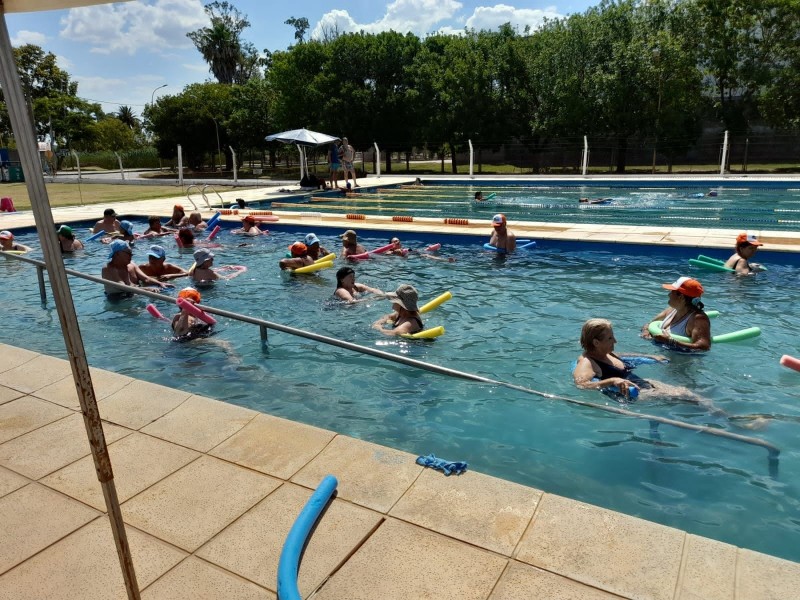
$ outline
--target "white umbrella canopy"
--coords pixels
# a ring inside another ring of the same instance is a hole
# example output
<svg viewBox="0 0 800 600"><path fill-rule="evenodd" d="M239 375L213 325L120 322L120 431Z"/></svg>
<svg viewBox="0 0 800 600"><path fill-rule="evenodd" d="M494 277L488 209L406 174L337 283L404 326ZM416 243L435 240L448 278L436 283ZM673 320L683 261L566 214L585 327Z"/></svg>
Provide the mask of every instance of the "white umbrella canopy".
<svg viewBox="0 0 800 600"><path fill-rule="evenodd" d="M317 146L332 143L340 138L302 128L269 135L264 139L267 141L275 141L292 144L296 144L304 146Z"/></svg>

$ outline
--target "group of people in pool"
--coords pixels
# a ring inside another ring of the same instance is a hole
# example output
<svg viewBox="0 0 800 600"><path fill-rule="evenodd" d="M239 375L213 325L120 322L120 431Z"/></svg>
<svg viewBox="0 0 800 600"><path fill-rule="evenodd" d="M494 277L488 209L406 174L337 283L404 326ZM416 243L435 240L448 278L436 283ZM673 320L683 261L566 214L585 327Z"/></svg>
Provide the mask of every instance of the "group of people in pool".
<svg viewBox="0 0 800 600"><path fill-rule="evenodd" d="M580 342L583 350L573 371L574 382L579 388L590 389L613 390L624 398L639 396L679 398L702 404L708 403L687 389L668 385L658 381L639 378L633 372L636 361L628 359L643 357L660 362L668 362L665 356L657 355L626 355L622 357L614 352L616 343L611 322L607 319L593 318L585 322L582 328ZM711 346L711 326L701 298L705 290L699 280L687 277L681 277L674 282L661 286L669 291L668 307L656 315L642 327L642 337L651 338L673 349L687 351L708 351ZM740 274L750 274L756 272L758 266L748 261L762 244L755 235L743 233L737 237L736 252L725 264ZM661 321L661 334L652 337L649 331L649 324L654 321Z"/></svg>

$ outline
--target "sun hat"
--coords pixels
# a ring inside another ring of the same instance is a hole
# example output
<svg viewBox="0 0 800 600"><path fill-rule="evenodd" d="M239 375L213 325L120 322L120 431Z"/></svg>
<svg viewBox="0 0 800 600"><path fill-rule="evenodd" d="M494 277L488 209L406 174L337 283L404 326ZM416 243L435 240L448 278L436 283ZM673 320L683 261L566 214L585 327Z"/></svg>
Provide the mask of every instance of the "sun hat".
<svg viewBox="0 0 800 600"><path fill-rule="evenodd" d="M2 230L4 231L0 231L0 239L14 240L14 234L7 230Z"/></svg>
<svg viewBox="0 0 800 600"><path fill-rule="evenodd" d="M704 292L703 287L699 281L688 277L681 277L671 284L661 284L664 289L676 291L686 296L693 298L699 298Z"/></svg>
<svg viewBox="0 0 800 600"><path fill-rule="evenodd" d="M127 241L117 239L111 242L109 249L108 260L110 261L116 253L122 251L126 251L132 254L133 252L130 246Z"/></svg>
<svg viewBox="0 0 800 600"><path fill-rule="evenodd" d="M201 295L199 291L192 287L188 287L181 290L178 294L178 298L188 299L197 304L201 302Z"/></svg>
<svg viewBox="0 0 800 600"><path fill-rule="evenodd" d="M118 215L117 214L113 208L108 208L104 210L104 216L112 216L116 217Z"/></svg>
<svg viewBox="0 0 800 600"><path fill-rule="evenodd" d="M386 293L386 297L394 303L398 303L405 309L411 312L418 312L418 292L412 285L404 284L398 287L395 292Z"/></svg>
<svg viewBox="0 0 800 600"><path fill-rule="evenodd" d="M338 236L344 240L353 241L353 242L357 241L357 235L355 231L353 230L347 230L342 235Z"/></svg>
<svg viewBox="0 0 800 600"><path fill-rule="evenodd" d="M205 248L196 249L193 255L194 260L198 268L199 267L202 266L205 262L215 256L211 251Z"/></svg>
<svg viewBox="0 0 800 600"><path fill-rule="evenodd" d="M318 244L321 242L320 241L317 236L313 233L310 233L305 236L304 240L305 246L309 247L314 244Z"/></svg>
<svg viewBox="0 0 800 600"><path fill-rule="evenodd" d="M165 249L161 246L157 245L152 245L148 253L149 258L151 256L157 259L163 259L166 257L166 253Z"/></svg>
<svg viewBox="0 0 800 600"><path fill-rule="evenodd" d="M307 253L307 248L305 244L301 242L295 242L288 247L292 257L301 257Z"/></svg>
<svg viewBox="0 0 800 600"><path fill-rule="evenodd" d="M71 237L74 235L71 227L67 225L62 225L57 229L57 233L66 237Z"/></svg>
<svg viewBox="0 0 800 600"><path fill-rule="evenodd" d="M503 226L507 224L507 220L505 216L506 215L500 214L495 214L492 219L492 223L494 227L498 227Z"/></svg>
<svg viewBox="0 0 800 600"><path fill-rule="evenodd" d="M755 246L761 246L764 244L759 241L756 235L752 234L741 233L737 236L736 243L741 244L746 243Z"/></svg>
<svg viewBox="0 0 800 600"><path fill-rule="evenodd" d="M131 222L126 220L124 220L120 222L120 228L122 232L129 235L133 235L133 226Z"/></svg>

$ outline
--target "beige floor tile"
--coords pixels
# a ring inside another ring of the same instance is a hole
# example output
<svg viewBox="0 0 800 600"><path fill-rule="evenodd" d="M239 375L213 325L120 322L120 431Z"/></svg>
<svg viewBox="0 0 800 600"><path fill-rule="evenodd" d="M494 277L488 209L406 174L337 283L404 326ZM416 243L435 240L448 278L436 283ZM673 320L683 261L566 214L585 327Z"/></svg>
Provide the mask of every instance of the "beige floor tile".
<svg viewBox="0 0 800 600"><path fill-rule="evenodd" d="M800 599L800 564L745 549L739 549L736 579L736 598L743 600L795 600Z"/></svg>
<svg viewBox="0 0 800 600"><path fill-rule="evenodd" d="M100 513L80 503L34 482L0 498L0 573L4 572L100 515Z"/></svg>
<svg viewBox="0 0 800 600"><path fill-rule="evenodd" d="M192 396L174 410L142 429L145 433L204 452L206 452L240 430L257 415L256 411L199 396Z"/></svg>
<svg viewBox="0 0 800 600"><path fill-rule="evenodd" d="M0 445L0 464L32 479L38 479L90 454L90 450L82 415L76 413L58 421L54 422ZM131 431L108 423L103 423L104 434L107 445L131 433Z"/></svg>
<svg viewBox="0 0 800 600"><path fill-rule="evenodd" d="M499 553L510 556L529 523L542 492L537 490L474 472L448 477L437 471L426 469L391 511L390 515Z"/></svg>
<svg viewBox="0 0 800 600"><path fill-rule="evenodd" d="M295 482L314 490L326 474L333 474L339 481L338 496L342 498L381 512L387 512L407 490L423 469L415 463L416 457L410 454L382 446L344 436L337 436L316 458L291 479Z"/></svg>
<svg viewBox="0 0 800 600"><path fill-rule="evenodd" d="M4 404L11 401L21 397L25 395L24 393L9 387L0 386L0 405Z"/></svg>
<svg viewBox="0 0 800 600"><path fill-rule="evenodd" d="M72 409L79 409L80 406L72 374L37 391L33 395ZM100 400L117 392L135 380L132 378L101 369L90 368L92 383L96 399Z"/></svg>
<svg viewBox="0 0 800 600"><path fill-rule="evenodd" d="M104 399L99 404L100 413L103 419L137 430L156 420L175 408L190 397L190 393L142 381L134 381L119 391Z"/></svg>
<svg viewBox="0 0 800 600"><path fill-rule="evenodd" d="M40 356L38 353L8 345L0 343L0 373L13 369Z"/></svg>
<svg viewBox="0 0 800 600"><path fill-rule="evenodd" d="M143 592L142 600L267 600L277 598L273 594L248 581L195 557L190 556Z"/></svg>
<svg viewBox="0 0 800 600"><path fill-rule="evenodd" d="M35 391L62 379L71 374L71 369L69 363L63 359L43 355L39 355L33 359L0 374L0 385L4 385L30 394Z"/></svg>
<svg viewBox="0 0 800 600"><path fill-rule="evenodd" d="M127 596L109 521L106 517L102 516L0 577L0 588L4 593L0 595L5 600L125 600ZM125 527L139 587L144 588L183 559L187 554L131 527Z"/></svg>
<svg viewBox="0 0 800 600"><path fill-rule="evenodd" d="M488 600L546 599L551 600L613 600L621 597L582 584L566 578L512 560Z"/></svg>
<svg viewBox="0 0 800 600"><path fill-rule="evenodd" d="M520 543L517 556L519 560L620 595L653 600L671 600L676 588L685 533L681 531L622 514L546 493L540 501L536 516Z"/></svg>
<svg viewBox="0 0 800 600"><path fill-rule="evenodd" d="M687 534L684 549L682 572L675 600L730 600L734 598L734 584L735 580L737 547L706 538Z"/></svg>
<svg viewBox="0 0 800 600"><path fill-rule="evenodd" d="M336 436L334 432L295 422L263 414L259 414L241 430L219 445L209 453L215 456L287 480L318 454Z"/></svg>
<svg viewBox="0 0 800 600"><path fill-rule="evenodd" d="M200 454L192 450L139 433L135 432L109 445L109 450L119 502L122 503L197 458ZM82 501L104 512L106 508L101 486L96 476L93 457L87 456L41 479L41 483Z"/></svg>
<svg viewBox="0 0 800 600"><path fill-rule="evenodd" d="M218 535L195 554L276 592L276 576L279 559L287 534L313 492L290 483L286 483ZM306 597L366 538L382 519L382 515L340 500L334 500L320 519L304 551L298 581L301 596Z"/></svg>
<svg viewBox="0 0 800 600"><path fill-rule="evenodd" d="M331 579L327 581L314 598L318 600L342 599L357 600L378 598L382 600L433 599L483 600L487 598L507 563L507 559L408 524L389 518Z"/></svg>
<svg viewBox="0 0 800 600"><path fill-rule="evenodd" d="M75 413L65 408L52 403L28 396L24 396L11 402L0 405L0 444L53 422Z"/></svg>
<svg viewBox="0 0 800 600"><path fill-rule="evenodd" d="M30 483L29 479L2 467L0 467L0 497L4 496Z"/></svg>
<svg viewBox="0 0 800 600"><path fill-rule="evenodd" d="M280 481L214 458L203 456L197 460L124 503L122 509L126 521L153 535L187 550L194 551L279 486Z"/></svg>

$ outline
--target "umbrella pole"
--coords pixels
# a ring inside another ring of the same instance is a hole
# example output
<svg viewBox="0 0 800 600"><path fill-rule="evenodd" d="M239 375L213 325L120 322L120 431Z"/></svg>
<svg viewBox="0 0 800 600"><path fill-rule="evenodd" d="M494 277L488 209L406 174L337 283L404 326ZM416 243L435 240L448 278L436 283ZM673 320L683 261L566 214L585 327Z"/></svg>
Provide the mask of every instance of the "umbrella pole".
<svg viewBox="0 0 800 600"><path fill-rule="evenodd" d="M17 142L28 191L49 278L79 400L96 473L101 485L127 593L129 600L138 600L140 596L131 554L114 482L114 477L74 304L68 282L47 192L39 160L38 148L30 112L23 95L6 23L4 2L0 0L0 78L12 128Z"/></svg>

